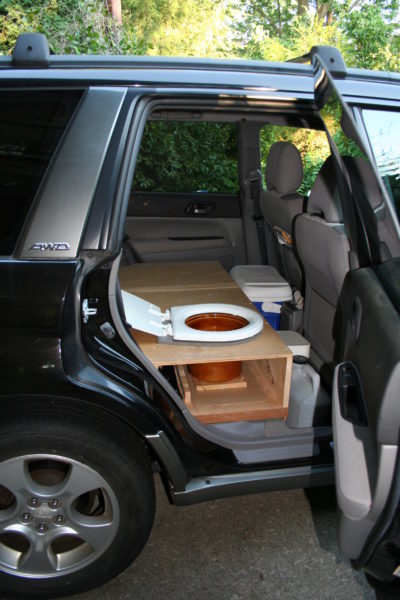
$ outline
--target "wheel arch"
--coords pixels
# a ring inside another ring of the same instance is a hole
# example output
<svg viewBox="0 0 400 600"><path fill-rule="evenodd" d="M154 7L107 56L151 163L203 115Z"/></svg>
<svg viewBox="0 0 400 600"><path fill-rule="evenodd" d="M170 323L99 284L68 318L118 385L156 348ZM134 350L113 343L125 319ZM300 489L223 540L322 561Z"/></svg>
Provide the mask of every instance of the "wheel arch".
<svg viewBox="0 0 400 600"><path fill-rule="evenodd" d="M137 407L131 406L122 408L116 402L98 395L89 398L41 394L8 395L1 398L1 414L3 420L14 413L22 411L28 414L43 414L47 411L60 416L67 413L72 416L89 418L93 421L106 426L111 430L121 439L125 436L134 436L142 441L152 463L155 471L160 473L168 498L171 499L170 487L177 491L183 491L189 479L169 434L157 423L151 421L140 413ZM106 407L105 400L109 401Z"/></svg>

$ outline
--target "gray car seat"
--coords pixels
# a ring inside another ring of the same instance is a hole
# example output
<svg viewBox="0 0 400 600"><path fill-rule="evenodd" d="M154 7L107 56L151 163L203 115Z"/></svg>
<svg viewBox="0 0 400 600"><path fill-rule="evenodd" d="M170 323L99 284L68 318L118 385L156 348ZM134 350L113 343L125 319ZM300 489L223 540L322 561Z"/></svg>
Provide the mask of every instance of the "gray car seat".
<svg viewBox="0 0 400 600"><path fill-rule="evenodd" d="M323 367L328 367L328 373L333 365L335 346L334 321L336 309L344 278L349 268L349 256L350 246L345 232L336 181L333 160L330 156L325 162L316 179L309 198L306 212L296 218L294 226L297 250L303 265L305 276L305 299L303 323L304 335L311 343L311 362L318 371Z"/></svg>
<svg viewBox="0 0 400 600"><path fill-rule="evenodd" d="M374 173L368 161L361 157L345 157L343 161L349 175L352 188L357 187L365 196L371 206L373 218L373 225L376 230L376 236L380 241L379 254L379 258L383 261L400 254L400 245L398 236L385 204L383 196L379 187Z"/></svg>
<svg viewBox="0 0 400 600"><path fill-rule="evenodd" d="M266 179L266 191L261 191L259 199L260 207L266 223L266 233L268 257L268 263L278 269L282 276L294 287L301 289L302 285L302 271L296 256L292 238L292 226L295 216L302 212L304 199L297 191L301 184L303 176L303 167L300 153L294 145L288 142L276 142L271 147L267 158L265 175Z"/></svg>

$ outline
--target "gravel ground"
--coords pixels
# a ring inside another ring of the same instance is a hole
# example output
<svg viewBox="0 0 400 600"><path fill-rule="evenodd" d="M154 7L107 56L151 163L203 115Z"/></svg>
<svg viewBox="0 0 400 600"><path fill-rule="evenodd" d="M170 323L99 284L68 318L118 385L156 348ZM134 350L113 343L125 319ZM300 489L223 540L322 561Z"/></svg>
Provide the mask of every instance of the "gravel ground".
<svg viewBox="0 0 400 600"><path fill-rule="evenodd" d="M366 583L363 574L354 572L339 554L336 539L336 508L333 488L322 490L279 492L227 499L180 508L169 505L159 481L157 481L157 513L152 533L145 548L137 560L121 575L104 586L87 593L74 596L75 600L144 600L158 598L165 600L271 600L275 599L340 600L373 600L375 596Z"/></svg>

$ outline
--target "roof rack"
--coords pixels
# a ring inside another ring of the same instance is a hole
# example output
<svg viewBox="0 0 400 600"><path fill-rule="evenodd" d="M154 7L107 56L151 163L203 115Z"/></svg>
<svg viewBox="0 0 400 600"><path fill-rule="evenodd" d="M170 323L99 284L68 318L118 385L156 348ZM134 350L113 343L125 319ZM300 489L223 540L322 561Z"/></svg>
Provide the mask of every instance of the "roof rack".
<svg viewBox="0 0 400 600"><path fill-rule="evenodd" d="M36 33L21 33L18 37L12 56L12 65L15 67L34 67L39 68L48 67L50 64L50 53L47 39L44 34Z"/></svg>
<svg viewBox="0 0 400 600"><path fill-rule="evenodd" d="M318 45L312 47L309 53L305 54L305 55L288 60L287 62L302 63L313 63L314 57L319 56L324 62L332 74L341 77L345 77L347 73L346 65L340 52L336 47L322 45Z"/></svg>

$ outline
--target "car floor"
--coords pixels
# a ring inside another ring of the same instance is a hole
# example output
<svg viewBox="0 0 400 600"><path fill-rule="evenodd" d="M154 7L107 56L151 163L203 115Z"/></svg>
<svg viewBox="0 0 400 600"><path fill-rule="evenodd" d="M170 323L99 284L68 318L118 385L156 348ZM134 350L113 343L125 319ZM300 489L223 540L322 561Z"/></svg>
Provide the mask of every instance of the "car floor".
<svg viewBox="0 0 400 600"><path fill-rule="evenodd" d="M372 600L376 597L368 586L362 573L354 572L346 561L340 556L336 540L336 510L334 488L304 491L298 490L231 498L180 508L169 505L158 476L156 481L157 503L155 523L147 545L137 560L121 575L104 586L87 593L73 597L77 600L114 600L163 598L161 599L226 600L296 599L319 600Z"/></svg>

